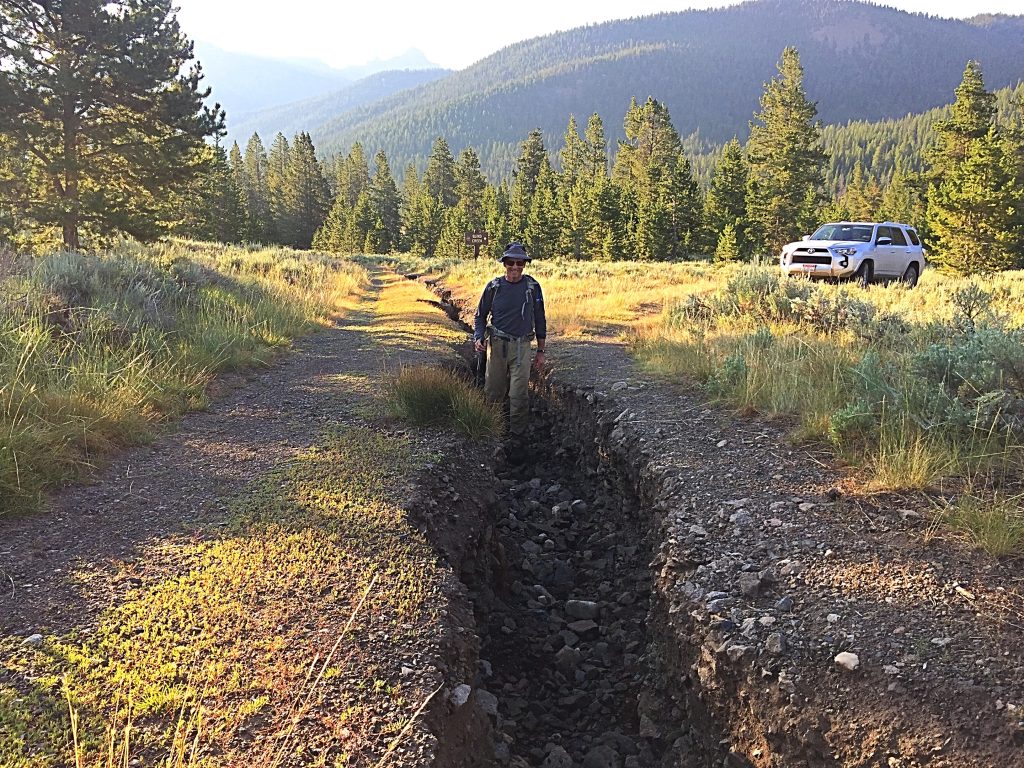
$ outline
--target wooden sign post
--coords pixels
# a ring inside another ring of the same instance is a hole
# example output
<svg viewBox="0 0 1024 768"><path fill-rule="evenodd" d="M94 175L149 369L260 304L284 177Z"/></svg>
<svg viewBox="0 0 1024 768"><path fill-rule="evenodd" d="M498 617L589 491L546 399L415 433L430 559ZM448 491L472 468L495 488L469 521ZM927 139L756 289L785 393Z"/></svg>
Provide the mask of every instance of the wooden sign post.
<svg viewBox="0 0 1024 768"><path fill-rule="evenodd" d="M467 231L465 234L465 245L474 247L474 258L479 258L480 249L481 245L488 245L488 233L485 231Z"/></svg>

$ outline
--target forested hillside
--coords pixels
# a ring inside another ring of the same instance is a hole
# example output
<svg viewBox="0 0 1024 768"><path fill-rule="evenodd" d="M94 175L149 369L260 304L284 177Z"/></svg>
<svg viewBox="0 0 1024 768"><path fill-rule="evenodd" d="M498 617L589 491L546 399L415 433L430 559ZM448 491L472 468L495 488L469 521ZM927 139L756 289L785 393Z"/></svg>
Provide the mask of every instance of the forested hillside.
<svg viewBox="0 0 1024 768"><path fill-rule="evenodd" d="M540 128L549 144L560 137L570 113L582 121L596 111L603 117L611 144L624 136L620 120L633 96L642 102L649 94L667 106L682 137L697 133L704 142L718 144L735 135L743 140L764 82L772 77L779 54L788 44L798 48L807 71L807 90L825 123L898 118L947 103L968 59L980 59L993 89L1015 84L1024 77L1024 34L1020 17L988 17L971 22L942 19L846 0L761 0L723 9L674 13L589 26L518 43L444 79L305 127L324 154L342 153L359 140L372 152L382 148L397 169L414 159L422 169L434 137L444 135L455 150L475 146L488 176L507 176L518 152L517 144L532 128Z"/></svg>

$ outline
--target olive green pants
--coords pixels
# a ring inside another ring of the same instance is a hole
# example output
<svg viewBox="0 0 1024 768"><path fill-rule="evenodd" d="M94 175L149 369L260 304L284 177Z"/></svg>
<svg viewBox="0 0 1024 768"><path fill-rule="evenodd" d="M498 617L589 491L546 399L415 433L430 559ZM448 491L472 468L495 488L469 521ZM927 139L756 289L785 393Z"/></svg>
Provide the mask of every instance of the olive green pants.
<svg viewBox="0 0 1024 768"><path fill-rule="evenodd" d="M507 394L509 401L509 429L512 435L521 436L526 432L529 413L528 387L533 355L530 340L526 339L517 342L491 337L489 341L489 354L486 366L485 395L490 402L501 403Z"/></svg>

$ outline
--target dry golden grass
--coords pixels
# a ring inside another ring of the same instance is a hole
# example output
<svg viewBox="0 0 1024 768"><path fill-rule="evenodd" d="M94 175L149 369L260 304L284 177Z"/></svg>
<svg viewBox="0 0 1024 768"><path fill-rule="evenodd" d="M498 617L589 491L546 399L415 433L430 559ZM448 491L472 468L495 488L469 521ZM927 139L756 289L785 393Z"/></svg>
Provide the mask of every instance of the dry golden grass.
<svg viewBox="0 0 1024 768"><path fill-rule="evenodd" d="M324 325L353 305L366 279L364 268L326 256L281 249L249 250L231 246L174 241L149 247L127 244L115 252L89 255L55 253L0 274L0 513L33 508L41 489L89 473L109 450L148 440L166 420L204 405L206 385L217 372L264 364L295 338Z"/></svg>

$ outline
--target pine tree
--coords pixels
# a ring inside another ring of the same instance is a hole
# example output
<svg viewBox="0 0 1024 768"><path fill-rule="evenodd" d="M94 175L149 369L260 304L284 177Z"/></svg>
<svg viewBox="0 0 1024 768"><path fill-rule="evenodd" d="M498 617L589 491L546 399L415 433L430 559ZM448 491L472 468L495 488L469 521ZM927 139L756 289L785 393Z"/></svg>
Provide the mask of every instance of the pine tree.
<svg viewBox="0 0 1024 768"><path fill-rule="evenodd" d="M717 245L715 249L714 256L716 262L725 262L736 261L741 258L736 229L733 224L726 224L723 228L717 242Z"/></svg>
<svg viewBox="0 0 1024 768"><path fill-rule="evenodd" d="M349 211L354 209L361 193L369 187L370 180L369 167L362 143L356 142L346 157L338 166L337 181L337 195L344 198L345 205Z"/></svg>
<svg viewBox="0 0 1024 768"><path fill-rule="evenodd" d="M425 192L439 201L443 209L453 208L457 201L457 185L455 160L444 137L438 137L434 142L422 181L422 185Z"/></svg>
<svg viewBox="0 0 1024 768"><path fill-rule="evenodd" d="M964 161L974 149L974 143L984 139L994 124L996 115L995 96L985 89L982 71L979 62L967 61L961 84L955 90L955 99L949 119L938 122L934 127L936 137L934 146L926 153L932 176L938 179Z"/></svg>
<svg viewBox="0 0 1024 768"><path fill-rule="evenodd" d="M575 115L570 115L569 122L563 140L563 146L559 153L559 160L565 188L568 189L572 187L580 176L587 172L588 160L587 144L581 138L578 131Z"/></svg>
<svg viewBox="0 0 1024 768"><path fill-rule="evenodd" d="M985 90L981 69L977 62L969 61L967 65L949 119L936 124L936 144L928 154L930 180L928 196L927 219L933 261L944 269L960 274L971 274L1009 268L1017 262L1010 205L1013 195L1009 188L1012 182L1004 153L1006 145L995 122L995 96Z"/></svg>
<svg viewBox="0 0 1024 768"><path fill-rule="evenodd" d="M546 156L542 160L533 194L531 198L531 208L528 216L525 238L530 254L535 258L554 257L561 227L558 199L558 179Z"/></svg>
<svg viewBox="0 0 1024 768"><path fill-rule="evenodd" d="M274 241L280 243L287 243L291 232L293 228L291 224L285 198L291 149L288 141L282 133L278 132L275 136L268 155L267 170L267 180L269 195L269 205L271 217L271 228Z"/></svg>
<svg viewBox="0 0 1024 768"><path fill-rule="evenodd" d="M602 258L607 257L606 248L610 223L602 217L609 214L607 200L601 201L610 185L608 173L608 148L602 121L599 114L595 113L590 116L584 136L586 167L579 183L586 186L582 189L577 189L574 194L578 211L575 215L579 220L576 226L582 230L583 237L581 257ZM616 219L615 226L617 230L621 230L621 223Z"/></svg>
<svg viewBox="0 0 1024 768"><path fill-rule="evenodd" d="M564 138L563 146L559 153L561 168L557 193L557 204L561 212L559 219L562 224L557 241L557 250L578 259L584 255L587 230L592 224L589 191L593 185L589 179L591 166L587 143L579 136L575 116L571 114Z"/></svg>
<svg viewBox="0 0 1024 768"><path fill-rule="evenodd" d="M237 185L236 176L222 147L218 146L208 146L204 149L209 155L203 162L204 172L195 178L184 188L175 203L178 218L171 230L174 234L195 239L230 243L242 241L246 230L246 216L242 193Z"/></svg>
<svg viewBox="0 0 1024 768"><path fill-rule="evenodd" d="M4 2L0 4L0 134L7 136L18 157L31 157L45 183L36 186L27 214L41 224L59 226L65 248L79 249L81 227L103 234L123 231L144 240L161 235L163 226L160 208L169 190L194 178L212 158L202 139L223 134L223 111L202 107L209 90L201 88L202 71L198 64L185 68L193 58L193 45L181 32L171 0L79 0L75 2Z"/></svg>
<svg viewBox="0 0 1024 768"><path fill-rule="evenodd" d="M262 142L258 134L254 132L247 143L243 159L245 170L245 185L243 189L248 225L247 238L250 242L259 243L273 242L274 238L270 205L270 191L268 183L268 158Z"/></svg>
<svg viewBox="0 0 1024 768"><path fill-rule="evenodd" d="M599 240L597 252L602 260L621 260L629 257L628 246L627 219L623 212L624 206L622 198L624 193L610 178L604 177L599 179L594 189L596 224L593 235Z"/></svg>
<svg viewBox="0 0 1024 768"><path fill-rule="evenodd" d="M295 138L291 146L284 190L284 206L286 213L287 227L284 232L286 243L298 248L309 248L315 232L321 227L327 217L328 195L326 183L309 133L300 132Z"/></svg>
<svg viewBox="0 0 1024 768"><path fill-rule="evenodd" d="M755 115L746 149L749 171L747 206L753 244L764 252L775 253L816 218L816 211L822 199L823 174L827 158L821 147L821 125L814 120L817 113L816 104L808 100L803 85L803 70L796 48L789 47L784 50L778 67L779 75L767 83L761 99L761 112Z"/></svg>
<svg viewBox="0 0 1024 768"><path fill-rule="evenodd" d="M532 199L536 186L542 162L548 158L544 145L542 133L539 129L533 129L522 145L520 154L513 172L513 180L510 192L510 217L513 237L523 237L528 227L528 220L532 204Z"/></svg>
<svg viewBox="0 0 1024 768"><path fill-rule="evenodd" d="M402 223L401 250L423 256L420 246L423 230L420 212L420 206L421 184L415 163L410 161L406 168L403 181L400 212Z"/></svg>
<svg viewBox="0 0 1024 768"><path fill-rule="evenodd" d="M401 218L400 213L400 196L389 166L386 154L380 150L374 158L376 170L366 194L370 207L370 214L373 218L372 226L367 229L366 242L366 250L373 253L385 254L395 249L400 241Z"/></svg>
<svg viewBox="0 0 1024 768"><path fill-rule="evenodd" d="M484 198L487 182L481 171L479 157L474 149L468 148L461 153L456 168L457 204L448 211L437 251L439 255L453 257L464 256L470 249L465 244L465 232L483 230L486 223L484 205Z"/></svg>
<svg viewBox="0 0 1024 768"><path fill-rule="evenodd" d="M747 220L746 201L746 193L748 181L748 169L740 142L734 138L724 146L718 165L715 169L705 202L706 220L713 237L712 242L720 242L726 227L730 227L738 249L742 249L745 244L745 239L742 227Z"/></svg>
<svg viewBox="0 0 1024 768"><path fill-rule="evenodd" d="M236 214L238 221L232 225L233 235L230 241L246 239L249 231L249 224L246 205L246 190L248 186L247 175L241 151L237 143L233 141L227 162L232 182L232 192L238 199L237 206L233 205L237 210Z"/></svg>
<svg viewBox="0 0 1024 768"><path fill-rule="evenodd" d="M682 152L680 137L672 124L667 108L652 97L641 107L633 99L624 121L626 138L620 145L613 168L612 178L620 188L626 230L632 251L638 259L668 259L681 256L685 245L692 237L701 213L693 208L699 193Z"/></svg>
<svg viewBox="0 0 1024 768"><path fill-rule="evenodd" d="M1006 203L1007 181L1000 140L994 125L985 136L970 143L960 161L954 166L947 166L942 178L929 189L928 220L933 246L933 260L944 269L959 274L987 273L1012 267L1016 261L1009 235L1009 219Z"/></svg>

